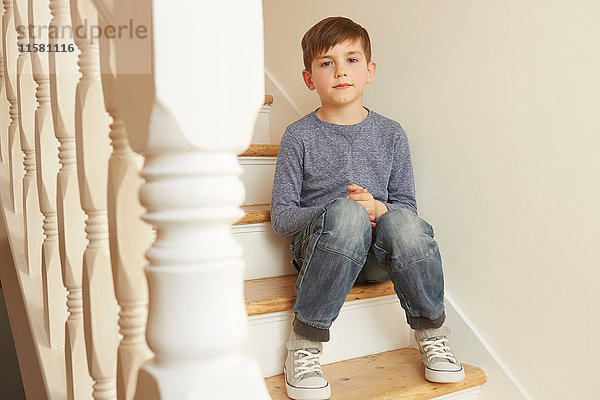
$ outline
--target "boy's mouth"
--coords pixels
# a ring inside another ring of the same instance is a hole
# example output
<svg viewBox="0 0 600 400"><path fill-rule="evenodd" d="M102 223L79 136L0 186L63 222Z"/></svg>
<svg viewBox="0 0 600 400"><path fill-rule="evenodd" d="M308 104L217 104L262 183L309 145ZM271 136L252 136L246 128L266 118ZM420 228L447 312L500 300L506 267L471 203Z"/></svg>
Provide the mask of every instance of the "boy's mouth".
<svg viewBox="0 0 600 400"><path fill-rule="evenodd" d="M339 89L349 87L352 85L346 83L342 83L344 84L340 84L333 87L336 88L341 88Z"/></svg>

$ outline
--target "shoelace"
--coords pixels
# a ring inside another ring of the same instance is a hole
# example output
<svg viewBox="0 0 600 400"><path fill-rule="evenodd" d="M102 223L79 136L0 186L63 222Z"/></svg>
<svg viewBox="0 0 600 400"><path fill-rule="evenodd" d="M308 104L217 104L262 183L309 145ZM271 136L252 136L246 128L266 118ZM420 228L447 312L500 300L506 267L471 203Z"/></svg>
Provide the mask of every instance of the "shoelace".
<svg viewBox="0 0 600 400"><path fill-rule="evenodd" d="M457 360L455 358L448 345L448 339L445 337L438 338L432 338L423 340L419 343L425 352L428 358L428 361L430 361L434 358L441 358L449 360L453 363L457 363Z"/></svg>
<svg viewBox="0 0 600 400"><path fill-rule="evenodd" d="M294 368L295 373L294 377L297 378L301 376L310 372L323 372L319 363L319 353L315 354L309 351L305 350L298 350L294 352L294 356L304 355L303 357L296 360L294 360L294 365L302 364L300 365L302 366Z"/></svg>

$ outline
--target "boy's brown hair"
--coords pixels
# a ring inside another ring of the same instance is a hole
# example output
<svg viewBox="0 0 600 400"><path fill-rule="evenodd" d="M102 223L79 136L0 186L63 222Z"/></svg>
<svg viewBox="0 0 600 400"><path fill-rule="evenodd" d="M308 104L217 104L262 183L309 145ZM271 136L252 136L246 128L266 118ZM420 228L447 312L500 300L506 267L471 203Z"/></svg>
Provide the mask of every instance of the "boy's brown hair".
<svg viewBox="0 0 600 400"><path fill-rule="evenodd" d="M342 17L329 17L320 21L308 30L303 37L301 43L303 54L304 68L312 74L311 68L313 59L326 52L338 44L349 40L353 43L360 39L366 58L368 64L371 60L371 44L369 36L366 30L360 25L348 18Z"/></svg>

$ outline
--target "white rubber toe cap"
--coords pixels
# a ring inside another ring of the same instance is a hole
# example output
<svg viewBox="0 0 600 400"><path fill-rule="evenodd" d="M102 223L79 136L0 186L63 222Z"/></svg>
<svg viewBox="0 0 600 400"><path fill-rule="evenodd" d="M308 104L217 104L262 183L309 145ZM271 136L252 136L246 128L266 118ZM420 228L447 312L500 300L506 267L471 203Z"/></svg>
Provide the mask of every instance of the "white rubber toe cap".
<svg viewBox="0 0 600 400"><path fill-rule="evenodd" d="M288 397L295 400L325 400L330 398L331 394L331 388L327 383L325 387L317 387L313 388L303 387L296 387L290 386L286 381L286 389Z"/></svg>
<svg viewBox="0 0 600 400"><path fill-rule="evenodd" d="M455 383L462 382L465 378L465 373L462 367L457 371L455 364L451 364L454 370L436 370L429 368L425 368L425 376L428 381L438 383Z"/></svg>
<svg viewBox="0 0 600 400"><path fill-rule="evenodd" d="M311 389L316 388L322 388L328 385L328 382L324 379L320 377L316 376L315 377L311 377L300 380L295 386L295 387L300 388L307 388Z"/></svg>

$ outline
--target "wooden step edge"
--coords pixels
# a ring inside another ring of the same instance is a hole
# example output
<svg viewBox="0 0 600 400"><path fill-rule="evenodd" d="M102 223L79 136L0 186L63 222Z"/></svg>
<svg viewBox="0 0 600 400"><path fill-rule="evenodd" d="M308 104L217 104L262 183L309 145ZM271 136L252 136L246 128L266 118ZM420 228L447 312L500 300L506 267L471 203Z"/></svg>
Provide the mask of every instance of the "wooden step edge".
<svg viewBox="0 0 600 400"><path fill-rule="evenodd" d="M248 280L244 282L247 315L252 316L291 310L295 297L295 286L297 275L290 275L286 276ZM392 281L382 283L375 284L369 283L356 285L352 288L345 301L347 302L391 295L395 295Z"/></svg>
<svg viewBox="0 0 600 400"><path fill-rule="evenodd" d="M481 386L488 382L485 370L463 363L466 377L461 383L436 384L425 380L424 369L418 350L410 348L400 349L338 362L323 366L323 371L331 386L332 393L331 400L384 400L399 399L426 400ZM264 379L272 400L288 400L283 374Z"/></svg>
<svg viewBox="0 0 600 400"><path fill-rule="evenodd" d="M249 146L247 150L237 156L241 157L277 157L278 153L279 145L254 144Z"/></svg>
<svg viewBox="0 0 600 400"><path fill-rule="evenodd" d="M241 206L242 210L244 210L245 214L241 219L233 225L251 224L258 223L270 222L270 204L264 205Z"/></svg>
<svg viewBox="0 0 600 400"><path fill-rule="evenodd" d="M272 105L274 100L273 95L265 95L264 105L269 106L271 106Z"/></svg>

